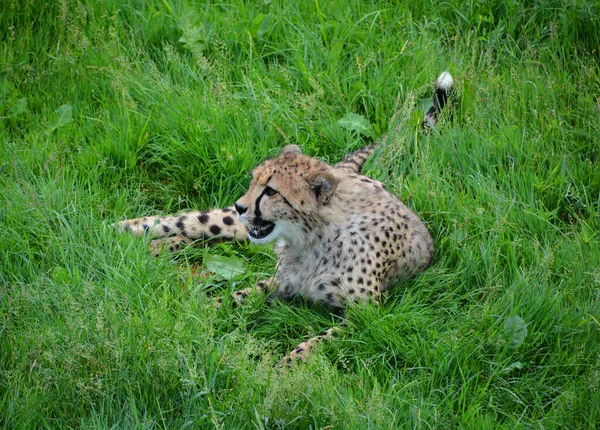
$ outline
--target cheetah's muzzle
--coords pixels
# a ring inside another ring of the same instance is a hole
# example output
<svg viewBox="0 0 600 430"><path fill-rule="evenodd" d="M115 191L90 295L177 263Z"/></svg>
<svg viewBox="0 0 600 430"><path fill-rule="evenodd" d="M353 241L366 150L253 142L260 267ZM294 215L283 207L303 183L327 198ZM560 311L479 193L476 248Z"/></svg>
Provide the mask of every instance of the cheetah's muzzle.
<svg viewBox="0 0 600 430"><path fill-rule="evenodd" d="M257 218L252 225L248 225L249 235L251 240L254 239L262 239L266 237L272 233L275 227L275 223L264 220L260 218Z"/></svg>

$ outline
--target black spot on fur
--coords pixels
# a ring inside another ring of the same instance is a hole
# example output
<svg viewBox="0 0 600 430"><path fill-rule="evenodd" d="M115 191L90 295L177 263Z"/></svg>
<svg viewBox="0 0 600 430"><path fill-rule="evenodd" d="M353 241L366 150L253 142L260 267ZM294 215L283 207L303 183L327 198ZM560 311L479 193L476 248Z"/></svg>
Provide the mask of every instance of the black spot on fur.
<svg viewBox="0 0 600 430"><path fill-rule="evenodd" d="M234 224L234 219L232 217L228 216L227 216L223 218L223 223L226 225L230 226Z"/></svg>
<svg viewBox="0 0 600 430"><path fill-rule="evenodd" d="M179 217L175 225L178 229L182 231L185 229L184 224L185 219L186 221L186 217L184 216L180 216L182 217Z"/></svg>
<svg viewBox="0 0 600 430"><path fill-rule="evenodd" d="M203 212L197 216L198 220L201 224L207 224L210 218L208 214Z"/></svg>
<svg viewBox="0 0 600 430"><path fill-rule="evenodd" d="M210 228L210 232L215 235L217 235L221 233L221 228L217 225L211 225Z"/></svg>

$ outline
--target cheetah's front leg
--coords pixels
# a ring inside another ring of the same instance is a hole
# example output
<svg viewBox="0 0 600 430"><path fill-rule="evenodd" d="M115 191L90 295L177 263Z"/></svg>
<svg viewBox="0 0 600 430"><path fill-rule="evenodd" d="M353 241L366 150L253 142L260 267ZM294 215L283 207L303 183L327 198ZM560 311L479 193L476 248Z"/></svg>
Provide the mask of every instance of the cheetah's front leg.
<svg viewBox="0 0 600 430"><path fill-rule="evenodd" d="M147 235L156 238L150 245L153 252L159 251L167 245L171 251L177 250L195 240L229 240L246 241L248 236L248 228L237 219L236 212L233 207L221 209L215 209L208 211L186 213L176 216L167 216L163 217L157 216L138 218L119 222L116 226L119 230L129 232L137 236Z"/></svg>
<svg viewBox="0 0 600 430"><path fill-rule="evenodd" d="M235 292L231 295L234 304L239 305L244 304L247 298L251 294L260 294L271 293L277 289L277 284L271 279L260 281L253 287L249 287ZM222 305L223 299L219 299L215 301L214 307L218 308Z"/></svg>

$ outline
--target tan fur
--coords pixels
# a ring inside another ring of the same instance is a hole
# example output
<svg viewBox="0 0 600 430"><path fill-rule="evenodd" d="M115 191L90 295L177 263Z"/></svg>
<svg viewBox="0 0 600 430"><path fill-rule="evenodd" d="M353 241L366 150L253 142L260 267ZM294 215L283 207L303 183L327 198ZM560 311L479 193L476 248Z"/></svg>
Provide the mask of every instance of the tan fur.
<svg viewBox="0 0 600 430"><path fill-rule="evenodd" d="M279 157L265 161L254 169L250 186L246 194L231 208L163 217L145 217L121 222L118 227L137 235L147 234L156 238L151 245L152 252L157 253L166 246L173 252L195 240L214 240L219 239L250 240L257 243L275 242L274 250L278 256L278 269L273 278L232 294L233 304L243 303L250 293L272 292L283 300L297 295L338 308L350 303L365 301L379 302L382 293L393 283L428 266L434 254L433 241L421 219L384 188L383 184L358 173L372 148L360 149L335 166L302 154L297 146L291 145L283 149ZM299 360L304 361L317 344L334 336L338 328L331 328L324 333L304 341L279 362L286 365ZM222 306L219 299L214 306Z"/></svg>
<svg viewBox="0 0 600 430"><path fill-rule="evenodd" d="M267 160L254 169L249 190L232 207L165 217L146 217L119 222L119 228L137 235L148 234L155 238L151 245L152 252L158 253L164 248L174 251L197 240L249 240L258 244L274 241L274 250L278 257L277 271L271 279L259 282L256 286L238 291L232 295L234 303L242 303L250 292L272 292L284 300L299 294L312 302L323 302L330 306L339 308L351 303L365 301L379 302L382 293L392 284L427 267L433 258L434 251L433 240L420 218L376 181L361 174L362 165L372 153L377 142L349 154L334 166L303 154L297 145L287 145L278 157ZM424 124L433 125L447 98L453 82L452 77L446 72L437 80L433 106L426 115ZM285 364L299 359L304 360L315 345L334 336L337 329L333 328L302 343L281 361ZM219 299L214 305L218 307L223 303Z"/></svg>
<svg viewBox="0 0 600 430"><path fill-rule="evenodd" d="M420 218L384 188L381 183L360 174L344 165L334 166L300 153L298 146L292 145L283 150L279 157L265 161L253 170L253 180L246 194L236 202L236 210L244 209L243 213L236 216L234 208L218 209L206 212L194 212L169 217L146 217L120 222L120 227L137 235L147 234L160 238L152 242L151 249L157 253L166 245L172 252L195 240L236 239L264 243L275 240L274 249L279 258L277 271L272 281L273 288L281 299L300 295L312 301L321 301L333 307L342 307L346 304L369 299L376 303L388 286L401 278L424 268L430 263L434 251L432 239ZM267 238L253 238L248 229L252 230L262 223L274 223L273 232ZM267 186L277 193L272 196L264 194Z"/></svg>
<svg viewBox="0 0 600 430"><path fill-rule="evenodd" d="M383 188L382 183L343 168L335 167L303 154L284 150L279 157L264 162L254 170L252 183L247 193L236 203L236 207L245 209L239 217L251 230L256 223L273 222L275 226L274 232L267 238L254 241L275 240L275 251L279 258L278 269L274 279L279 297L288 298L298 294L312 301L322 301L333 307L342 307L347 303L370 299L378 303L381 293L392 283L427 266L433 257L433 241L421 220L399 200ZM264 194L266 186L276 190L276 194L270 197Z"/></svg>

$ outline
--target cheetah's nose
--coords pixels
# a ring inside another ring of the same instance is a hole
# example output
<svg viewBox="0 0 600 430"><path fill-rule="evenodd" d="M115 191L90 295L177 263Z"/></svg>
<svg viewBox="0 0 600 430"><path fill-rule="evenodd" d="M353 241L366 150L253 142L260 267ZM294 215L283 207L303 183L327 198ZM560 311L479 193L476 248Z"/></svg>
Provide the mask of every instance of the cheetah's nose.
<svg viewBox="0 0 600 430"><path fill-rule="evenodd" d="M247 210L247 207L243 206L244 205L238 204L237 201L234 205L236 210L237 211L239 215L243 215Z"/></svg>

